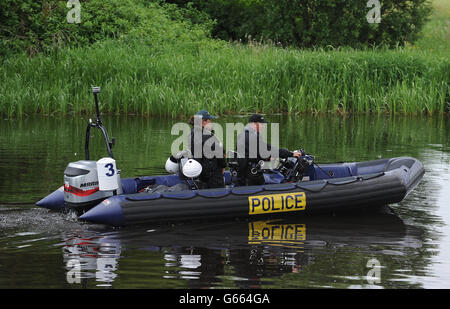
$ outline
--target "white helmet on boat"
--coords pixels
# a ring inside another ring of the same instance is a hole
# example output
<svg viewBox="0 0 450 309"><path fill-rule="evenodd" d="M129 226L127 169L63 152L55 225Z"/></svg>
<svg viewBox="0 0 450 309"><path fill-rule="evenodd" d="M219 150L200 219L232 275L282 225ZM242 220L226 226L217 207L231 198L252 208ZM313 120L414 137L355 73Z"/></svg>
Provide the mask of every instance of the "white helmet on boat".
<svg viewBox="0 0 450 309"><path fill-rule="evenodd" d="M183 175L189 178L194 178L199 177L202 171L202 167L201 164L197 161L193 159L189 159L184 165L182 169Z"/></svg>
<svg viewBox="0 0 450 309"><path fill-rule="evenodd" d="M166 171L172 174L177 174L179 171L179 165L176 159L172 156L170 156L167 160L165 164L165 167Z"/></svg>

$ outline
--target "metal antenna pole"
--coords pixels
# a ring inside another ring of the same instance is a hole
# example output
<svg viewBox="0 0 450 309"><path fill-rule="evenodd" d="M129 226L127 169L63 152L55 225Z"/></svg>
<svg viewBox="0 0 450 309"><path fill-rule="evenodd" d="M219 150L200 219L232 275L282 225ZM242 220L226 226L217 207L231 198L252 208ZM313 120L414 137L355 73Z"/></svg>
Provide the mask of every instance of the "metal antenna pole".
<svg viewBox="0 0 450 309"><path fill-rule="evenodd" d="M102 124L100 115L98 99L97 95L100 91L100 87L93 87L92 90L94 95L96 108L97 120L97 124Z"/></svg>

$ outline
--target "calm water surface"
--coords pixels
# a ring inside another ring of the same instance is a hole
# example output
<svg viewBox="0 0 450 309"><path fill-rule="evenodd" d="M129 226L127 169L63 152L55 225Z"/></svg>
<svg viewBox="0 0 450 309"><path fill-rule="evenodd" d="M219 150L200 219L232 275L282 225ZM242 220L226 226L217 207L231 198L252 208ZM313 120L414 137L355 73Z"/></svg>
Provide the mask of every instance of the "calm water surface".
<svg viewBox="0 0 450 309"><path fill-rule="evenodd" d="M416 189L403 201L377 213L355 213L250 222L239 220L114 228L80 222L71 214L53 212L35 207L35 202L62 185L64 168L70 162L84 158L84 136L87 118L31 118L0 120L0 288L218 288L301 288L322 287L345 288L450 288L450 120L445 118L340 117L286 116L268 115L269 120L280 123L281 145L291 149L302 147L309 153L316 155L317 162L360 161L407 155L418 158L425 166L426 174ZM110 134L118 139L114 153L123 178L164 173L164 164L170 152L170 143L177 137L170 134L171 125L177 122L137 117L104 117L104 122ZM94 135L91 158L99 158L105 155L103 143L99 135ZM369 279L373 258L379 262L380 283ZM273 241L266 241L257 234L268 230L273 231ZM227 117L218 122L244 122L245 118ZM287 237L276 231L296 231Z"/></svg>

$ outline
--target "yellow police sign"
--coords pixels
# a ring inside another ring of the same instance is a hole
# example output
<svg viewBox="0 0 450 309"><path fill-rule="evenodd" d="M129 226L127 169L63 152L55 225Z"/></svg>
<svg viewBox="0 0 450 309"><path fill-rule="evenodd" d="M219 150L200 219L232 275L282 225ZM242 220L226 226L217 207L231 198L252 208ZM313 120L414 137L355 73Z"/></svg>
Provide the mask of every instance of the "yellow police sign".
<svg viewBox="0 0 450 309"><path fill-rule="evenodd" d="M249 205L249 215L262 214L275 213L293 211L298 211L305 210L306 206L306 196L304 192L293 192L291 193L287 193L266 195L250 196L248 197Z"/></svg>

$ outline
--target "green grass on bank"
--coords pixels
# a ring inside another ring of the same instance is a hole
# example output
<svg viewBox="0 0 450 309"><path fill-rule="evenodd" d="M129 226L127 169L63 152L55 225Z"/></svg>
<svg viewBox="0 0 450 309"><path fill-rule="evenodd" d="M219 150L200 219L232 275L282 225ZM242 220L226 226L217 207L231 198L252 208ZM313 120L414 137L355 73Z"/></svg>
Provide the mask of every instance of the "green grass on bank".
<svg viewBox="0 0 450 309"><path fill-rule="evenodd" d="M51 55L40 54L32 58L25 55L19 55L5 59L0 69L0 114L9 117L34 114L60 114L93 112L93 102L90 87L94 85L102 86L100 98L103 112L119 114L137 114L174 117L178 115L188 115L204 107L217 114L252 112L274 113L278 112L301 113L321 112L344 113L432 114L448 112L450 108L449 77L450 72L449 45L449 13L446 1L435 0L437 10L424 30L424 37L414 45L394 50L372 50L358 51L349 49L311 50L284 49L273 46L256 44L243 45L206 39L201 42L182 42L158 46L110 40L95 44L88 48L63 49Z"/></svg>
<svg viewBox="0 0 450 309"><path fill-rule="evenodd" d="M368 51L309 51L289 50L267 47L230 46L226 45L220 48L201 47L195 52L179 52L175 50L154 54L145 46L127 47L110 40L88 49L84 48L68 50L56 57L38 56L32 59L23 56L5 61L2 72L3 81L0 85L2 113L10 116L27 114L80 113L93 111L91 85L101 85L102 111L110 113L130 113L159 116L171 116L191 114L204 107L218 114L257 111L265 113L282 112L344 112L409 114L420 113L443 113L449 100L448 83L449 62L406 50Z"/></svg>

